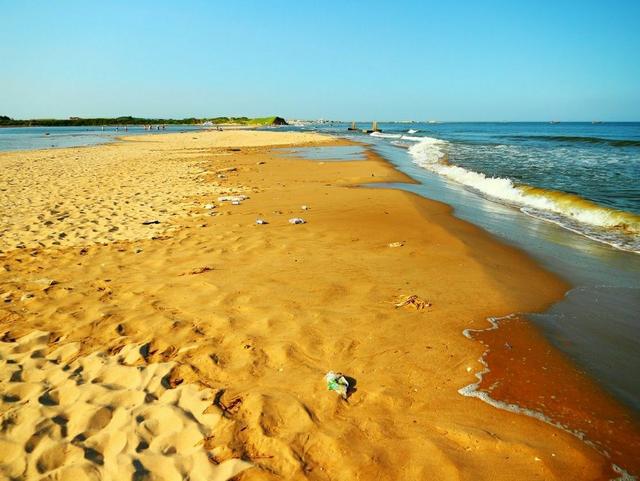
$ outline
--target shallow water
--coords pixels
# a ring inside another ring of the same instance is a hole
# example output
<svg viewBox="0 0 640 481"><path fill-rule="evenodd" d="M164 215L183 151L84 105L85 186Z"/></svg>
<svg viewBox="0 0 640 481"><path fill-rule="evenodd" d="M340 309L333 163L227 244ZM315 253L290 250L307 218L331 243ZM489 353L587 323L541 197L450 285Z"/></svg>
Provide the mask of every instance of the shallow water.
<svg viewBox="0 0 640 481"><path fill-rule="evenodd" d="M95 145L111 142L122 136L146 134L156 134L189 130L200 130L200 126L184 125L167 125L165 130L144 130L142 126L129 126L126 131L122 126L117 131L115 126L105 126L104 131L100 127L92 126L68 127L16 127L0 128L0 151L30 150L35 149L58 148Z"/></svg>
<svg viewBox="0 0 640 481"><path fill-rule="evenodd" d="M311 160L336 161L342 161L365 160L365 149L360 146L356 145L354 146L338 146L316 147L290 148L280 149L285 157L300 157Z"/></svg>

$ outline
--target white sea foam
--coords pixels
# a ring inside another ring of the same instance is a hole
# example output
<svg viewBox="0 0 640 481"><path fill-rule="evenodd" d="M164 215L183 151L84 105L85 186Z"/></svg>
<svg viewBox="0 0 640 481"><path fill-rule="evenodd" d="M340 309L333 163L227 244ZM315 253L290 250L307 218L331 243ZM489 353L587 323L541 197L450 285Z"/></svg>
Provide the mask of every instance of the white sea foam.
<svg viewBox="0 0 640 481"><path fill-rule="evenodd" d="M637 481L637 477L634 476L619 466L613 463L612 468L614 472L620 475L620 476L611 480L612 481Z"/></svg>
<svg viewBox="0 0 640 481"><path fill-rule="evenodd" d="M525 196L521 190L514 185L511 179L498 177L489 177L484 174L468 170L462 167L447 164L440 162L445 158L447 142L432 138L425 138L423 141L409 148L409 152L417 164L439 174L491 197L519 205L528 205L542 209L552 210L554 205L551 201L540 196Z"/></svg>
<svg viewBox="0 0 640 481"><path fill-rule="evenodd" d="M508 178L493 177L444 162L447 150L448 142L439 139L424 137L421 141L412 146L408 150L415 163L442 176L465 186L490 199L497 200L521 209L527 214L532 215L532 211L553 213L554 216L537 215L536 217L556 223L573 231L577 231L593 239L627 250L640 251L640 218L636 215L599 206L575 195L518 185ZM607 233L584 229L590 226L611 231ZM614 227L617 230L612 237L611 232Z"/></svg>
<svg viewBox="0 0 640 481"><path fill-rule="evenodd" d="M483 379L484 375L489 373L490 369L485 359L489 351L486 350L478 361L483 367L483 369L475 373L477 381L461 388L458 390L459 394L468 397L474 397L480 399L496 408L519 414L523 414L560 428L572 434L582 440L584 440L584 433L578 431L574 431L565 426L555 422L550 418L541 412L521 407L517 404L509 403L497 400L491 397L487 392L479 390L480 385ZM469 339L474 339L472 333L475 332L489 331L499 329L499 320L509 319L515 317L514 315L509 315L501 318L487 318L491 326L485 329L467 329L463 330L463 335Z"/></svg>
<svg viewBox="0 0 640 481"><path fill-rule="evenodd" d="M418 132L418 130L414 129L409 129L407 132L407 133L412 134L414 134Z"/></svg>
<svg viewBox="0 0 640 481"><path fill-rule="evenodd" d="M402 135L400 134L391 134L380 132L372 132L370 135L374 137L385 138L398 139L402 137Z"/></svg>
<svg viewBox="0 0 640 481"><path fill-rule="evenodd" d="M401 140L392 140L391 139L390 144L398 147L407 149L413 145L415 145L413 143L405 142Z"/></svg>
<svg viewBox="0 0 640 481"><path fill-rule="evenodd" d="M423 137L419 137L406 135L402 135L401 139L402 138L404 140L416 141L417 142L421 141L425 138Z"/></svg>

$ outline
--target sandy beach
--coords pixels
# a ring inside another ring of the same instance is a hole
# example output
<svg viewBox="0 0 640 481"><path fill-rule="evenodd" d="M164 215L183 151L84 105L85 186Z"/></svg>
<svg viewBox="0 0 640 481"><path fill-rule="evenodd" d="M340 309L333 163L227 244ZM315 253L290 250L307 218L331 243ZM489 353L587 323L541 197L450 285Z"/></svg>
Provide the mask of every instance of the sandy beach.
<svg viewBox="0 0 640 481"><path fill-rule="evenodd" d="M486 345L503 346L508 340L478 342L463 336L463 330L489 328L488 318L542 310L563 295L568 286L518 250L502 244L478 228L453 217L448 206L396 190L365 188L368 182L412 182L371 151L363 161L321 162L281 156L283 146L339 145L347 142L314 134L236 130L129 137L112 144L94 147L0 153L0 479L62 479L269 480L288 479L333 480L595 480L616 478L612 465L627 460L626 469L638 469L638 429L606 394L597 392L601 412L627 421L617 432L626 437L622 451L610 452L611 444L590 446L568 432L528 416L499 409L457 391L475 381ZM520 329L508 355L519 357L552 349L528 326ZM347 401L327 389L324 377L329 370L345 373L356 384ZM562 381L573 367L552 350L544 365L559 366L546 384ZM576 376L566 397L567 404L596 390L584 377ZM423 309L398 305L411 296L427 302ZM294 226L288 220L300 217L306 223Z"/></svg>

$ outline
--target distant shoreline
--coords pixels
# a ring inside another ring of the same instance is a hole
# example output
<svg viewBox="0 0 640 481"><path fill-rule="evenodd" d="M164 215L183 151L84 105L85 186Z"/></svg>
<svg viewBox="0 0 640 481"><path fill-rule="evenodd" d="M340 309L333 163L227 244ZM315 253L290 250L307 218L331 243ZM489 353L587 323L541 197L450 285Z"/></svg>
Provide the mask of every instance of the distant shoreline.
<svg viewBox="0 0 640 481"><path fill-rule="evenodd" d="M127 117L103 118L89 118L71 117L67 119L29 119L23 120L11 118L7 116L0 116L0 127L90 127L140 125L193 125L212 126L237 125L254 126L287 125L286 120L278 116L273 116L256 118L242 117L189 118L177 119Z"/></svg>
<svg viewBox="0 0 640 481"><path fill-rule="evenodd" d="M226 123L211 125L189 124L149 125L119 125L97 126L92 125L78 126L45 126L29 127L25 126L15 127L0 126L0 152L81 147L111 143L118 140L122 136L151 135L155 136L180 132L201 132L222 130L227 131L254 130L263 128L278 127L274 126L254 124L236 124Z"/></svg>

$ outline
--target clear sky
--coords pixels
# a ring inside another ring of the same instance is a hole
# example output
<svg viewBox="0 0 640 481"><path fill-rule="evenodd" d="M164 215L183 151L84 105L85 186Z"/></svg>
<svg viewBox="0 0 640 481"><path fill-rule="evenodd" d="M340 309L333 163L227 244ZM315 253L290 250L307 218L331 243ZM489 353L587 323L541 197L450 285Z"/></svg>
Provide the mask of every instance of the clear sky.
<svg viewBox="0 0 640 481"><path fill-rule="evenodd" d="M158 0L60 1L0 0L0 114L16 118L123 115L172 117L234 115L260 116L277 115L293 118L408 120L640 120L640 0L468 1L292 1L170 1Z"/></svg>

